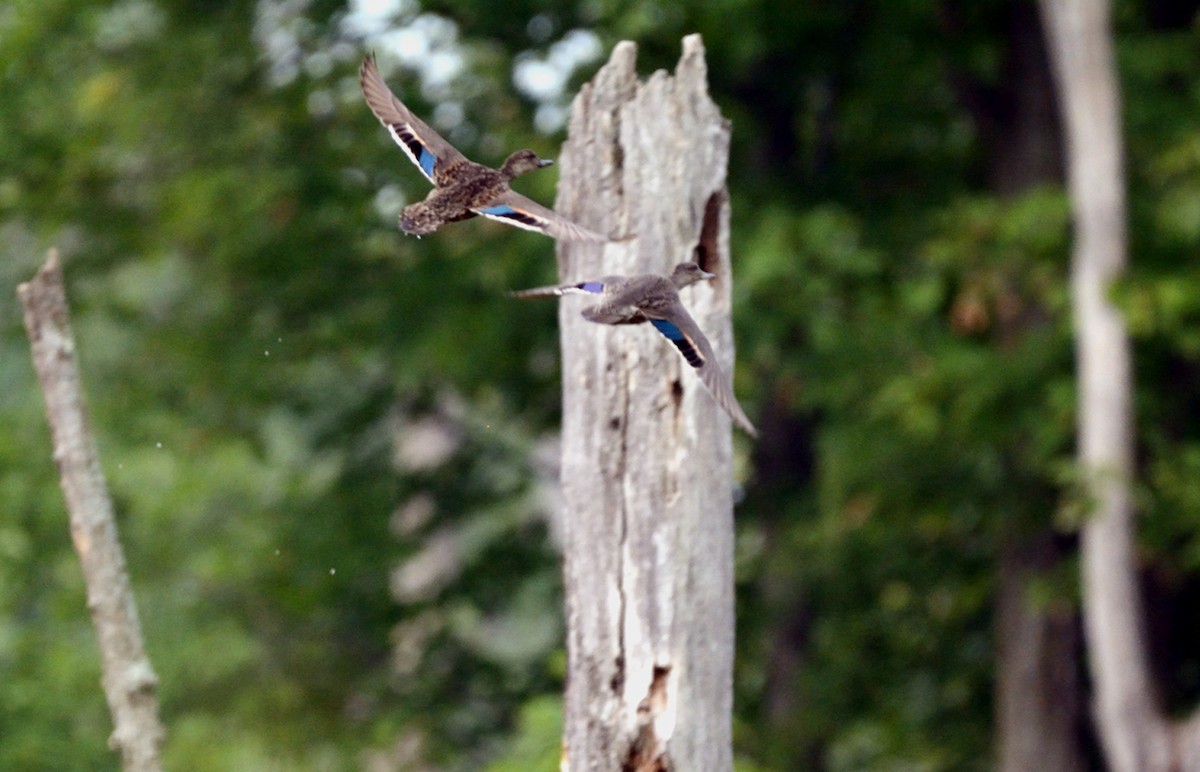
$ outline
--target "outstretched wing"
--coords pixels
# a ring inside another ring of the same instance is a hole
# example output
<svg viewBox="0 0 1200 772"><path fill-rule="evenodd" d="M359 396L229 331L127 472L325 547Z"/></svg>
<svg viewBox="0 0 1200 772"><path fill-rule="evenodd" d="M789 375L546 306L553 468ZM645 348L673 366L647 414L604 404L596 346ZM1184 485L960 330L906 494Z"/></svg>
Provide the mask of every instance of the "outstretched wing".
<svg viewBox="0 0 1200 772"><path fill-rule="evenodd" d="M528 230L542 233L556 239L568 241L608 242L609 238L574 223L549 209L514 191L506 190L485 206L473 208L475 212L491 219Z"/></svg>
<svg viewBox="0 0 1200 772"><path fill-rule="evenodd" d="M601 294L604 290L605 285L604 280L593 280L584 282L547 286L509 292L509 296L523 299L560 296L570 294Z"/></svg>
<svg viewBox="0 0 1200 772"><path fill-rule="evenodd" d="M607 325L639 324L648 321L648 317L637 307L613 297L614 293L618 294L630 279L620 276L609 276L603 278L574 283L547 286L510 292L510 296L523 299L551 297L569 295L597 295L603 297L600 302L582 309L581 315L589 321Z"/></svg>
<svg viewBox="0 0 1200 772"><path fill-rule="evenodd" d="M431 182L435 183L439 170L467 159L459 151L411 112L388 88L380 76L373 55L365 58L360 70L360 85L367 104L404 152Z"/></svg>
<svg viewBox="0 0 1200 772"><path fill-rule="evenodd" d="M694 369L716 401L738 425L752 437L757 437L757 431L736 400L731 384L717 361L709 341L681 302L677 301L650 319L651 324L675 346Z"/></svg>

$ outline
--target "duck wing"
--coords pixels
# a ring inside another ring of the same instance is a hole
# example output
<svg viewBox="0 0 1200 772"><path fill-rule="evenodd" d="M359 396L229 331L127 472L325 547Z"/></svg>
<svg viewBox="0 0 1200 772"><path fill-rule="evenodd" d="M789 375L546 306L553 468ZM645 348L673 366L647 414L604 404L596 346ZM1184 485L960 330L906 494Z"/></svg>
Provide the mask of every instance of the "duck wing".
<svg viewBox="0 0 1200 772"><path fill-rule="evenodd" d="M472 211L491 219L531 231L542 233L558 240L573 241L608 242L610 238L585 228L565 218L551 210L512 190L505 190L482 206L472 207Z"/></svg>
<svg viewBox="0 0 1200 772"><path fill-rule="evenodd" d="M559 296L571 294L602 294L608 279L602 279L583 282L553 285L513 291L508 294L512 297L524 299Z"/></svg>
<svg viewBox="0 0 1200 772"><path fill-rule="evenodd" d="M410 111L389 89L380 76L373 55L365 58L360 70L360 84L365 100L374 114L405 153L430 181L436 185L438 173L443 169L468 161L463 154Z"/></svg>
<svg viewBox="0 0 1200 772"><path fill-rule="evenodd" d="M574 283L547 286L509 292L510 296L522 299L552 297L576 294L581 295L598 295L603 298L601 302L585 308L580 312L584 318L595 323L614 325L643 323L650 320L639 308L624 301L621 296L622 289L631 281L626 277L618 276L609 276L603 278Z"/></svg>
<svg viewBox="0 0 1200 772"><path fill-rule="evenodd" d="M678 349L690 366L695 369L710 393L736 424L753 437L757 437L757 431L740 406L733 393L731 384L717 361L709 341L682 303L678 301L655 311L648 321Z"/></svg>

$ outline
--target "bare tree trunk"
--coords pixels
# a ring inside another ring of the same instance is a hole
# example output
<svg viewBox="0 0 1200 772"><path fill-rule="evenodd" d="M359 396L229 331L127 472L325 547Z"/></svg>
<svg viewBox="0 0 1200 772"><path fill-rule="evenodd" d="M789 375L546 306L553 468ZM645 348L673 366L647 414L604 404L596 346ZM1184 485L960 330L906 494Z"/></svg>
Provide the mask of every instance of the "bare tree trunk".
<svg viewBox="0 0 1200 772"><path fill-rule="evenodd" d="M564 739L571 770L731 770L731 726L734 631L731 433L729 421L669 343L646 325L610 327L588 323L579 316L579 302L562 301L564 539L569 664ZM564 281L618 274L668 272L675 263L694 258L719 278L684 290L683 298L732 373L728 231L729 213L725 184L730 129L707 94L707 72L700 37L687 36L674 77L660 71L640 85L635 72L636 48L629 41L617 45L608 63L576 99L563 152L558 209L577 222L602 232L636 234L632 241L607 245L559 244L559 266Z"/></svg>
<svg viewBox="0 0 1200 772"><path fill-rule="evenodd" d="M1126 210L1118 84L1110 29L1111 9L1108 0L1040 0L1058 82L1068 149L1068 179L1073 208L1075 243L1072 265L1072 300L1075 322L1079 393L1078 400L1079 464L1094 506L1082 532L1082 588L1089 663L1097 697L1096 721L1108 764L1115 771L1200 769L1200 738L1195 720L1172 725L1155 696L1143 636L1144 613L1138 591L1134 550L1135 530L1130 488L1133 474L1133 435L1131 347L1122 317L1107 297L1112 282L1124 271L1126 260Z"/></svg>
<svg viewBox="0 0 1200 772"><path fill-rule="evenodd" d="M165 733L158 717L157 679L144 650L138 617L113 516L113 509L90 429L77 364L61 267L56 250L52 250L33 280L18 287L34 362L44 396L56 461L68 509L71 534L84 571L87 599L102 656L103 686L114 724L110 746L121 751L124 769L139 772L161 769L160 750Z"/></svg>

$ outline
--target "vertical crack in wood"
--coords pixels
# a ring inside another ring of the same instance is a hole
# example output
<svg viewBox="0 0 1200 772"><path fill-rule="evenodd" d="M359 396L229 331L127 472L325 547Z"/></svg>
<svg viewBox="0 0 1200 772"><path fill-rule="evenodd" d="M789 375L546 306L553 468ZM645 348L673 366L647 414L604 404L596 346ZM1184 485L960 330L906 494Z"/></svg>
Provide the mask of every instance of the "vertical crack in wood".
<svg viewBox="0 0 1200 772"><path fill-rule="evenodd" d="M613 110L614 139L613 146L613 168L616 185L615 193L618 199L624 199L624 168L625 152L620 140L621 121L620 110Z"/></svg>
<svg viewBox="0 0 1200 772"><path fill-rule="evenodd" d="M612 680L614 696L619 700L625 685L625 668L627 660L625 626L628 604L626 581L626 555L629 526L625 497L621 495L619 505L619 533L617 549L617 567L616 571L618 606L616 638L617 646L616 668ZM619 422L620 450L616 468L616 478L624 483L626 475L628 457L629 403L627 397L623 402L623 412ZM622 393L628 396L630 388L629 384L630 370L626 365L623 370L625 384Z"/></svg>
<svg viewBox="0 0 1200 772"><path fill-rule="evenodd" d="M704 209L698 241L694 251L693 259L703 270L718 274L718 264L720 255L718 241L720 230L722 209L727 199L727 193L725 189L720 189L710 194L707 198Z"/></svg>

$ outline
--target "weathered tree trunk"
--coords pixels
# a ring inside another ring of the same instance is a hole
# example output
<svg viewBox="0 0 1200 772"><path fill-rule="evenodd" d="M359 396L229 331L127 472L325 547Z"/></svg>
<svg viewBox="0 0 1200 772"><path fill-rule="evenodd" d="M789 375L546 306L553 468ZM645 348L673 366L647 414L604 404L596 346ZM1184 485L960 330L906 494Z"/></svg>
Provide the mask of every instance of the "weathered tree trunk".
<svg viewBox="0 0 1200 772"><path fill-rule="evenodd" d="M116 529L112 505L88 421L65 294L61 265L54 250L33 280L18 287L35 366L44 396L56 462L67 504L72 538L83 568L87 598L101 654L104 691L114 723L110 746L121 751L124 769L134 772L161 770L160 749L165 734L158 715L157 679L145 652L134 601Z"/></svg>
<svg viewBox="0 0 1200 772"><path fill-rule="evenodd" d="M588 323L579 316L582 300L562 300L564 541L569 663L564 739L571 770L731 770L731 716L734 633L731 432L729 421L670 344L647 325L611 327ZM674 77L660 71L640 85L635 72L636 47L629 41L617 45L608 63L576 98L561 159L562 174L557 209L589 228L636 238L609 245L559 244L559 269L564 282L613 274L666 273L678 262L694 258L719 277L682 291L683 299L732 373L728 207L725 184L730 129L707 94L706 67L700 37L688 36Z"/></svg>
<svg viewBox="0 0 1200 772"><path fill-rule="evenodd" d="M1041 0L1057 78L1068 148L1068 179L1073 208L1075 243L1072 264L1072 301L1075 323L1078 390L1078 458L1093 508L1082 532L1082 583L1085 627L1090 669L1096 693L1096 719L1107 762L1115 772L1200 769L1200 734L1195 719L1178 725L1169 721L1154 694L1143 635L1143 610L1138 591L1134 550L1135 528L1130 490L1133 472L1133 432L1131 347L1123 320L1106 295L1126 265L1126 211L1117 73L1110 30L1111 8L1107 0Z"/></svg>

